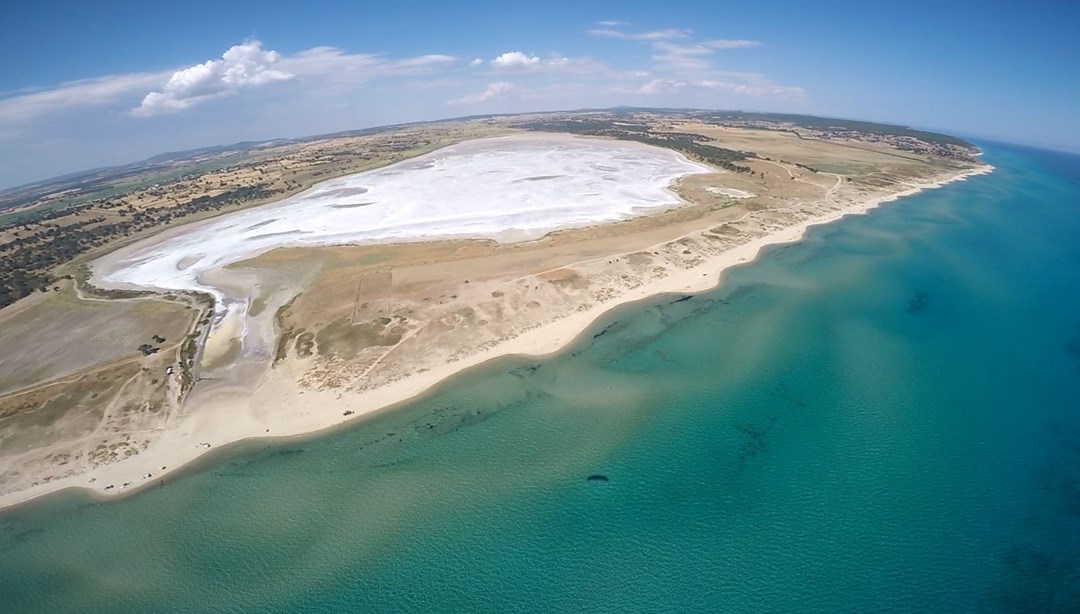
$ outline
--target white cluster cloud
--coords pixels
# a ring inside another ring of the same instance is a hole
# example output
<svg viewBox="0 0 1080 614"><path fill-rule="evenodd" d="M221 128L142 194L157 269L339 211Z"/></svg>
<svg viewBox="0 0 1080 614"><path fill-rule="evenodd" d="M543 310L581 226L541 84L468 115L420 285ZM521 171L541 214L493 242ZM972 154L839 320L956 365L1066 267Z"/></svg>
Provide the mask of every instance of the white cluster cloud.
<svg viewBox="0 0 1080 614"><path fill-rule="evenodd" d="M68 171L51 160L26 157L31 147L45 152L47 139L70 138L58 126L68 120L101 137L99 143L113 142L115 151L105 157L105 144L68 148L69 165L79 158L114 162L135 155L150 155L168 139L175 148L215 140L263 138L296 131L346 129L360 122L401 121L438 114L442 104L468 105L506 99L509 110L626 104L655 96L660 104L733 104L740 97L797 99L805 94L801 88L773 82L762 74L727 71L722 60L730 50L753 49L762 43L747 39L698 39L690 29L632 29L626 21L603 20L587 33L613 46L638 45L649 51L645 60L629 66L610 65L598 58L517 50L460 58L444 54L398 57L368 53L353 53L326 45L283 56L253 40L229 48L220 58L172 70L114 75L63 83L49 88L0 93L0 138L6 145L0 163ZM264 119L242 126L222 123L229 114L224 101L241 91L247 93L241 100ZM144 117L169 113L198 114L198 123L186 124L184 134L173 122L150 129L131 122L131 116ZM623 55L620 64L633 63L635 55ZM198 112L205 105L225 114ZM443 93L408 95L419 91ZM304 125L289 123L299 117Z"/></svg>
<svg viewBox="0 0 1080 614"><path fill-rule="evenodd" d="M137 95L141 100L131 113L136 116L149 116L182 111L206 101L221 98L240 91L295 79L326 88L352 89L375 78L426 75L453 65L458 59L450 55L432 54L396 60L373 54L350 54L333 47L316 47L287 57L265 48L259 40L251 40L229 48L220 58L170 72L127 74L67 83L48 90L0 99L0 123L12 126L11 134L22 132L19 124L64 109L121 103ZM691 29L660 29L634 33L624 31L625 22L610 20L598 22L599 28L588 31L592 36L641 42L654 50L652 70L640 70L620 73L592 58L574 58L555 55L544 57L515 50L504 52L488 61L478 57L468 62L470 68L490 67L493 71L508 73L544 73L585 76L622 82L638 80L639 85L618 90L649 94L669 92L689 86L723 89L737 94L756 96L779 95L801 95L801 88L773 84L756 74L743 78L730 73L722 75L713 64L712 55L721 50L759 47L761 42L744 39L715 39L698 42L690 41ZM515 86L499 80L480 93L453 99L452 105L482 102L506 93Z"/></svg>
<svg viewBox="0 0 1080 614"><path fill-rule="evenodd" d="M498 56L491 61L491 65L496 68L505 69L524 68L536 66L540 65L541 59L537 56L529 56L519 51L509 51Z"/></svg>
<svg viewBox="0 0 1080 614"><path fill-rule="evenodd" d="M212 60L177 71L169 79L162 90L148 93L133 113L140 116L147 116L183 110L199 102L229 94L239 90L291 79L293 74L272 67L280 61L280 55L274 51L263 51L261 41L253 40L229 48L219 60Z"/></svg>
<svg viewBox="0 0 1080 614"><path fill-rule="evenodd" d="M484 102L501 96L513 90L518 89L512 83L501 81L489 84L485 90L479 93L465 96L451 100L446 104L453 105L474 104Z"/></svg>
<svg viewBox="0 0 1080 614"><path fill-rule="evenodd" d="M347 89L379 77L416 76L427 74L453 64L457 59L449 55L431 54L397 60L371 54L348 54L335 47L317 47L289 56L281 56L277 52L263 49L260 41L249 41L226 50L221 58L178 70L114 75L64 83L46 90L21 93L0 99L0 127L11 126L0 130L0 138L12 138L24 132L28 123L40 117L87 107L140 103L131 110L132 115L143 117L185 110L206 101L226 96L241 90L303 77L323 88L338 86Z"/></svg>
<svg viewBox="0 0 1080 614"><path fill-rule="evenodd" d="M558 72L589 73L598 74L608 70L605 64L587 57L573 58L555 54L545 58L535 55L531 55L518 51L510 51L501 54L490 61L490 65L494 70L502 72ZM482 61L474 60L469 66L480 66Z"/></svg>

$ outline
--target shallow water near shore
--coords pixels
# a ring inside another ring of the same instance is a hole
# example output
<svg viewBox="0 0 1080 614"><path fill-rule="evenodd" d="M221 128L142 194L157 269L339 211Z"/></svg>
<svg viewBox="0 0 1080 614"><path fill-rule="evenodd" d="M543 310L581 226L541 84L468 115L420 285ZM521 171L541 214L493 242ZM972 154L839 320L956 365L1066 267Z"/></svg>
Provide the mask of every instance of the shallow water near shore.
<svg viewBox="0 0 1080 614"><path fill-rule="evenodd" d="M1080 602L1080 157L986 144L994 173L886 205L871 214L812 229L804 243L770 249L758 262L728 272L720 289L694 297L666 296L618 309L561 355L547 360L504 359L470 371L425 398L344 431L290 442L242 444L200 469L124 500L96 504L82 495L62 493L0 516L0 610L5 612L404 611L1076 611Z"/></svg>

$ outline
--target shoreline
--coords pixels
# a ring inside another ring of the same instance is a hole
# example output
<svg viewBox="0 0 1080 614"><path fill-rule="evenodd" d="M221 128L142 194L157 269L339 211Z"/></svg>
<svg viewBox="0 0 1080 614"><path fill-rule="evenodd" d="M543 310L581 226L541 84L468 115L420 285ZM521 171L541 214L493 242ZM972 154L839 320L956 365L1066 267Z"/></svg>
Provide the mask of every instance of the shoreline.
<svg viewBox="0 0 1080 614"><path fill-rule="evenodd" d="M124 460L21 490L0 495L0 511L8 511L43 496L76 488L97 501L115 500L158 485L161 481L182 475L195 462L210 462L224 449L256 439L274 440L313 436L350 425L413 400L468 369L508 356L550 357L568 349L595 322L616 308L667 293L700 293L719 287L726 269L755 261L767 246L800 242L812 226L828 224L851 215L863 215L886 203L994 171L992 166L983 165L940 180L917 183L893 193L869 197L839 210L805 220L710 257L695 267L680 270L582 311L572 312L463 358L368 391L346 394L325 390L302 390L287 373L268 372L251 388L239 387L234 391L222 390L165 432L146 449ZM249 411L235 411L237 404L247 404Z"/></svg>

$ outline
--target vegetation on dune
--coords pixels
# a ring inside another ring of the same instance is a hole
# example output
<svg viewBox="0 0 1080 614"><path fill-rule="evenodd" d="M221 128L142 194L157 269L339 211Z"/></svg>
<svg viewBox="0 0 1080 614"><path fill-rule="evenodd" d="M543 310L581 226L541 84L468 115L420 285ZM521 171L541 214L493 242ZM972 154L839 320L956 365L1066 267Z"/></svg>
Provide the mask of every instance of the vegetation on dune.
<svg viewBox="0 0 1080 614"><path fill-rule="evenodd" d="M87 251L103 246L113 240L156 227L163 227L173 220L202 212L219 210L226 207L266 198L280 192L259 188L240 188L215 196L202 196L171 208L153 207L138 211L131 209L129 214L120 220L108 222L101 216L73 222L62 226L39 223L37 232L21 236L0 245L0 308L39 289L44 289L55 280L51 270L60 265L70 262Z"/></svg>

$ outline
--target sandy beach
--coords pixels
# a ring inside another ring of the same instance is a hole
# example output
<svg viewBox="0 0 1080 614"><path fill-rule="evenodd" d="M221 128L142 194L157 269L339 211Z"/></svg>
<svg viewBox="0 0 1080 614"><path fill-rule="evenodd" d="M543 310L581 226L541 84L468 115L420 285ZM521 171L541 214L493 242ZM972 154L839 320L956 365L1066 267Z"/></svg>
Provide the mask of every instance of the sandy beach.
<svg viewBox="0 0 1080 614"><path fill-rule="evenodd" d="M10 507L59 490L78 487L97 497L107 498L127 495L165 482L173 472L208 452L242 440L261 437L278 438L308 435L358 421L421 394L462 371L491 360L511 355L546 356L564 349L593 322L618 306L666 293L696 293L717 287L725 270L754 260L765 246L799 241L811 226L831 223L845 216L862 214L888 202L993 170L988 165L954 174L939 181L903 185L888 193L877 193L822 215L806 219L705 258L693 266L668 271L662 277L558 317L452 361L446 361L427 370L360 392L313 388L299 384L299 373L283 369L266 370L252 385L216 386L211 394L195 394L187 401L194 407L163 430L147 448L123 460L0 496L0 508ZM604 254L604 258L616 257L620 254Z"/></svg>

